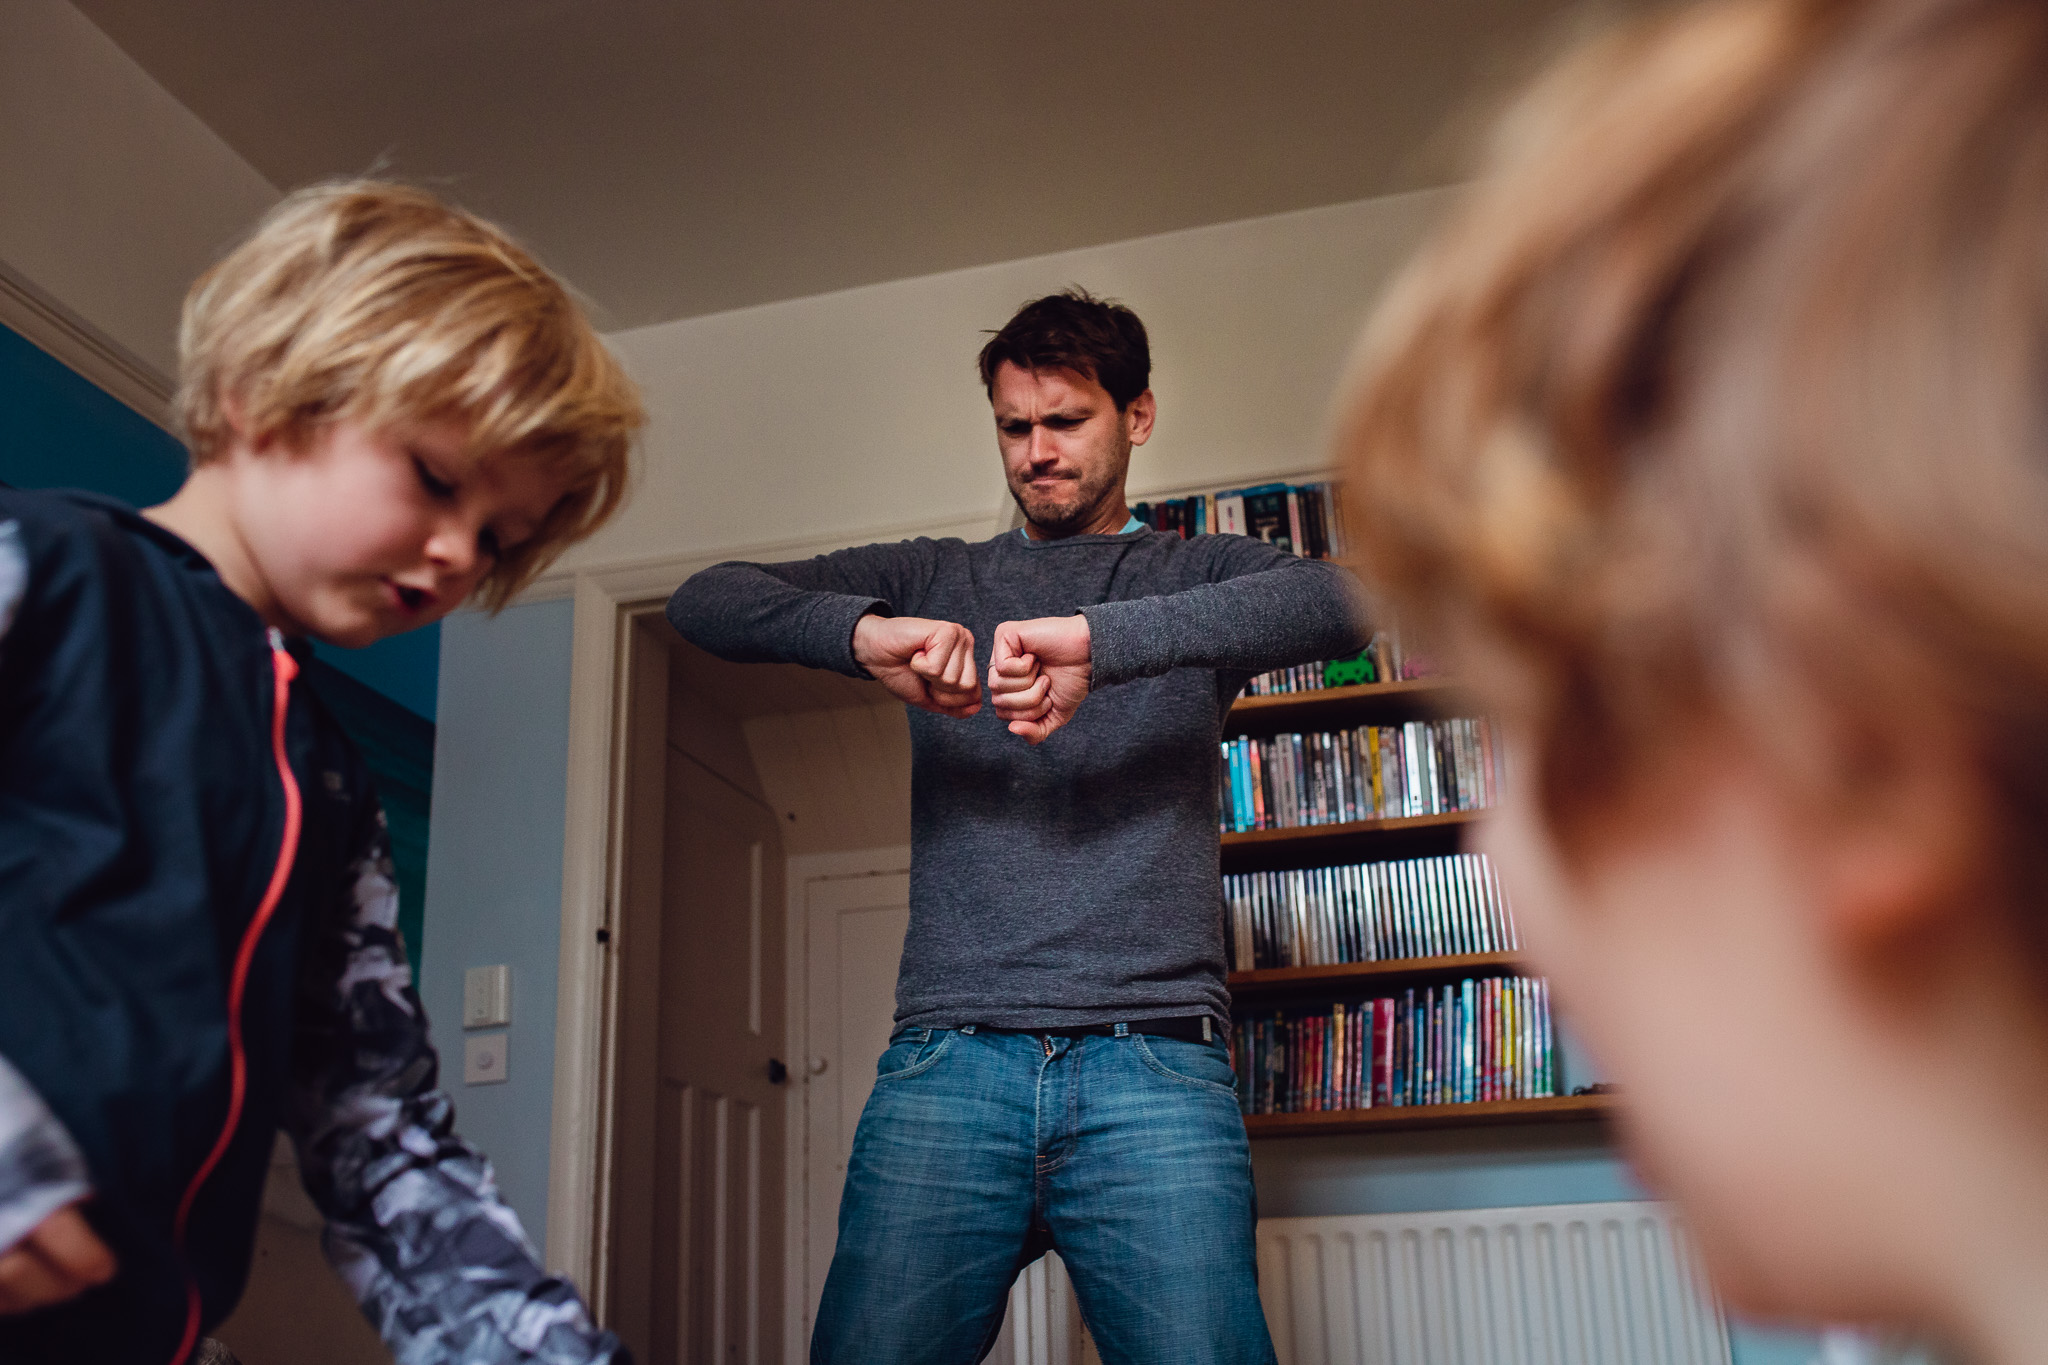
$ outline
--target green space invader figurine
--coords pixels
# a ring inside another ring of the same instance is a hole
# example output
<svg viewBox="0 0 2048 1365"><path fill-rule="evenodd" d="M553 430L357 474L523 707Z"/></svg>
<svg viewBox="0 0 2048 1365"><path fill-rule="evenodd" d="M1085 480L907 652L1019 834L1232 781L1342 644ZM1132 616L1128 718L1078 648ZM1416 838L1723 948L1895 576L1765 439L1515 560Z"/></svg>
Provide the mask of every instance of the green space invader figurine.
<svg viewBox="0 0 2048 1365"><path fill-rule="evenodd" d="M1325 688L1332 688L1372 683L1377 681L1376 672L1368 647L1351 656L1341 659L1326 661L1323 667L1323 680Z"/></svg>

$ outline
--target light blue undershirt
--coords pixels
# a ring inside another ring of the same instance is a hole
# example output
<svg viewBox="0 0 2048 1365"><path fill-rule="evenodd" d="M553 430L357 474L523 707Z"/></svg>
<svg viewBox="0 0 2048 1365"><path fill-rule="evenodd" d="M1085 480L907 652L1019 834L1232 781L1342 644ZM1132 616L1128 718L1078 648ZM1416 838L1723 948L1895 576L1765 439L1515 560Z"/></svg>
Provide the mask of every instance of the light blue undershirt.
<svg viewBox="0 0 2048 1365"><path fill-rule="evenodd" d="M1130 534L1145 528L1145 524L1133 514L1117 534ZM1028 533L1028 527L1020 527L1017 532L1029 544L1036 546L1046 543L1033 538Z"/></svg>

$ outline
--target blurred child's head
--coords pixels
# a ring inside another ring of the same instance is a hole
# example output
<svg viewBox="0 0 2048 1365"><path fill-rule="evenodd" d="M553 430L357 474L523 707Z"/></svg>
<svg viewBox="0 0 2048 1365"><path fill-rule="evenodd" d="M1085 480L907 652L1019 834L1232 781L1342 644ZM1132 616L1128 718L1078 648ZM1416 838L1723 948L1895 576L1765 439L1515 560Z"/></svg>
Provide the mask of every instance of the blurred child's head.
<svg viewBox="0 0 2048 1365"><path fill-rule="evenodd" d="M1377 318L1339 421L1363 570L1403 616L1431 626L1518 738L1517 800L1491 830L1532 944L1591 1045L1624 1086L1626 1122L1649 1174L1685 1201L1725 1285L1751 1306L1823 1313L1896 1313L1958 1323L1957 1294L1931 1284L1938 1235L1912 1233L1904 1214L1943 1209L1966 1161L2021 1190L2022 1143L1958 1154L2042 1122L2048 979L2048 125L2048 8L2034 0L1724 0L1662 15L1586 47L1543 78L1501 122L1479 179ZM2039 1187L2009 1204L2038 1222Z"/></svg>
<svg viewBox="0 0 2048 1365"><path fill-rule="evenodd" d="M473 592L494 609L505 604L564 548L596 530L623 501L631 442L645 418L637 393L562 284L497 228L416 188L366 181L325 184L291 194L189 291L179 335L181 372L175 410L198 474L233 459L249 466L237 495L239 532L280 587L309 633L353 645L439 617ZM474 557L443 553L466 521ZM392 596L398 610L385 614L368 606L377 590ZM419 540L440 537L421 559Z"/></svg>

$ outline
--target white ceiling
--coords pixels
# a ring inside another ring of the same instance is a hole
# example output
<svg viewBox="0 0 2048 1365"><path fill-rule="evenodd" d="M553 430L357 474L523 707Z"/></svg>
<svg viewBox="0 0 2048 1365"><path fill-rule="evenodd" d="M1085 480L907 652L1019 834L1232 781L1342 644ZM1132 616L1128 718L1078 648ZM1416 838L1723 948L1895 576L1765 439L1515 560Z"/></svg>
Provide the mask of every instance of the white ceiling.
<svg viewBox="0 0 2048 1365"><path fill-rule="evenodd" d="M595 301L607 330L1418 187L1450 174L1437 131L1550 30L1562 0L1319 0L1258 4L1213 0L1043 0L1025 5L959 0L225 0L75 0L79 9L278 187L375 168L430 182L509 225Z"/></svg>

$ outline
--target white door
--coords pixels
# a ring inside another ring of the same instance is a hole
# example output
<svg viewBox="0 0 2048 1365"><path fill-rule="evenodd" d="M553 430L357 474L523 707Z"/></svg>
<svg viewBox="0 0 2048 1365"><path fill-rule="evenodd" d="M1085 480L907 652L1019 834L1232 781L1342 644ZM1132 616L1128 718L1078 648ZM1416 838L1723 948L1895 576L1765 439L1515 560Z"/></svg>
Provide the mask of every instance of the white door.
<svg viewBox="0 0 2048 1365"><path fill-rule="evenodd" d="M819 878L806 885L807 1034L806 1039L806 1286L804 1330L807 1341L833 1251L841 1191L856 1123L873 1084L874 1069L892 1030L895 980L908 920L909 877L905 872L885 875Z"/></svg>
<svg viewBox="0 0 2048 1365"><path fill-rule="evenodd" d="M816 878L806 883L806 1257L804 1337L807 1342L834 1248L840 1199L855 1128L872 1086L875 1066L892 1032L896 976L909 917L907 873ZM1086 1339L1068 1279L1056 1255L1049 1255L1022 1274L1012 1290L1004 1328L988 1359L992 1365L1098 1365L1094 1350Z"/></svg>
<svg viewBox="0 0 2048 1365"><path fill-rule="evenodd" d="M731 785L677 747L669 749L659 1076L656 1140L653 1365L769 1365L796 1356L782 1340L784 1097L770 1076L783 1014L781 973L764 969L782 954L780 927L766 909L779 896L781 875L773 814L751 800L736 799Z"/></svg>

